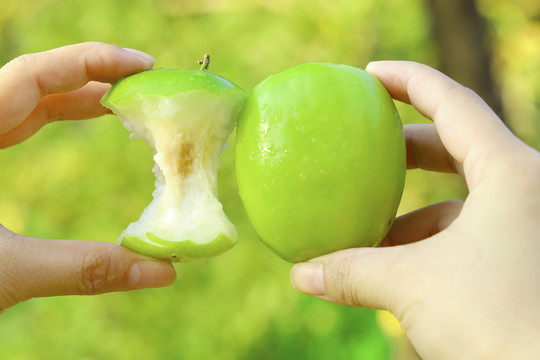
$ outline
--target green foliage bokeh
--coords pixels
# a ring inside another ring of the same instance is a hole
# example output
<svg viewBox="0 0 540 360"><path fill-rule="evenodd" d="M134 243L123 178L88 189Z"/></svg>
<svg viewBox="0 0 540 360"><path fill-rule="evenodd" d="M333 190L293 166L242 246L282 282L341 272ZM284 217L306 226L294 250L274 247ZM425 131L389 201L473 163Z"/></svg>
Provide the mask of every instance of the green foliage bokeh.
<svg viewBox="0 0 540 360"><path fill-rule="evenodd" d="M338 306L305 296L293 290L288 280L290 265L277 257L259 242L247 219L237 193L233 156L234 133L222 158L219 193L226 212L239 229L240 243L224 256L202 262L175 265L180 278L169 288L95 296L36 299L19 304L0 317L0 359L337 359L385 359L391 357L391 345L379 327L375 311ZM436 50L430 32L430 19L424 0L375 1L281 0L196 1L154 0L17 0L0 0L0 64L19 55L86 41L101 41L148 52L156 58L156 67L197 68L197 62L206 52L212 55L211 71L231 80L249 91L265 77L293 65L308 61L343 63L360 67L375 59L408 59L436 65ZM151 150L139 140L129 141L128 134L113 115L87 121L54 123L47 126L30 140L0 152L0 223L17 232L42 238L79 239L114 242L129 222L136 220L150 200L153 187ZM465 190L457 176L409 172L400 213L431 203L465 196ZM493 37L507 25L504 17L486 5L481 9L491 22ZM498 63L501 82L522 69L502 56ZM426 122L408 106L399 105L404 122ZM538 89L533 87L531 111L538 113ZM533 73L538 70L537 63L528 65ZM536 125L526 124L521 128L530 129ZM501 8L505 1L495 1Z"/></svg>

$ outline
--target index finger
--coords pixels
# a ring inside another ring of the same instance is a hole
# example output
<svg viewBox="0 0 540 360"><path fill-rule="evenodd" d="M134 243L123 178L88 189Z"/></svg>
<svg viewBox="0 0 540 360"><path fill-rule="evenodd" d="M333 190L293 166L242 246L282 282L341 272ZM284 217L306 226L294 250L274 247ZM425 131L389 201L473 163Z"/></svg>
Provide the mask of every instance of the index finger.
<svg viewBox="0 0 540 360"><path fill-rule="evenodd" d="M412 104L418 111L434 122L441 140L445 147L455 160L463 165L466 176L471 180L471 174L482 170L478 166L487 159L506 150L506 146L514 142L515 138L497 116L478 95L433 68L418 63L402 61L383 61L370 63L366 70L378 77L383 83L391 95L397 100Z"/></svg>
<svg viewBox="0 0 540 360"><path fill-rule="evenodd" d="M48 94L68 91L80 88L91 80L103 82L113 82L120 78L152 67L154 62L151 56L135 50L122 48L109 44L91 42L67 46L39 53L23 55L13 60L0 69L0 133L3 133L15 127L27 117L37 105L43 96Z"/></svg>

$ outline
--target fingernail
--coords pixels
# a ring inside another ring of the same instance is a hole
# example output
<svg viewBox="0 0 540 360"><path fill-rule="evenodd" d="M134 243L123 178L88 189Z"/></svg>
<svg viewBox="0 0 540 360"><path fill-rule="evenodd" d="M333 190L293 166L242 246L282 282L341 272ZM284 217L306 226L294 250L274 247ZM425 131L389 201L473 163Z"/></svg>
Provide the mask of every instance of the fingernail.
<svg viewBox="0 0 540 360"><path fill-rule="evenodd" d="M138 50L129 48L123 48L123 50L136 55L143 59L144 61L150 65L151 64L153 65L155 61L154 57L148 54Z"/></svg>
<svg viewBox="0 0 540 360"><path fill-rule="evenodd" d="M128 287L132 289L154 288L167 286L173 283L176 278L176 274L171 264L163 261L155 260L146 260L144 261L140 261L133 264L130 269L128 281Z"/></svg>
<svg viewBox="0 0 540 360"><path fill-rule="evenodd" d="M373 67L376 66L376 62L374 61L368 63L365 69L366 71L371 73L373 71Z"/></svg>
<svg viewBox="0 0 540 360"><path fill-rule="evenodd" d="M306 294L314 296L320 296L325 295L324 281L323 276L323 264L319 263L310 263L309 262L296 264L291 270L291 282L296 289Z"/></svg>

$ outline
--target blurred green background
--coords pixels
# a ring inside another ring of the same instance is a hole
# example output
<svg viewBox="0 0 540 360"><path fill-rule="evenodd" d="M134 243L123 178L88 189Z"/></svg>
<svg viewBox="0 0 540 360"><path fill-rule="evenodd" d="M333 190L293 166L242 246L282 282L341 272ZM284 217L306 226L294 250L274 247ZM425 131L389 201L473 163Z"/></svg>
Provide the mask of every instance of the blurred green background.
<svg viewBox="0 0 540 360"><path fill-rule="evenodd" d="M375 59L408 59L433 65L481 93L521 139L540 149L540 3L536 0L484 0L480 1L412 0L377 1L315 0L178 0L0 0L0 61L2 65L17 56L86 41L100 41L142 50L156 57L156 67L197 68L196 62L205 52L212 55L211 71L227 78L248 90L267 76L301 62L314 61L341 63L362 67ZM229 217L238 227L241 241L233 250L218 258L202 262L175 265L180 277L170 288L94 296L35 299L19 304L0 316L0 359L413 359L417 358L389 313L340 306L313 299L294 291L288 280L290 265L274 255L259 242L245 215L237 193L233 156L234 133L220 171L220 198ZM29 236L114 242L129 222L136 220L151 198L153 187L151 150L140 141L128 141L128 134L113 115L89 121L53 123L22 144L0 151L0 222L12 230ZM464 199L467 191L457 176L409 170L400 214L444 199ZM408 106L398 104L404 123L427 122Z"/></svg>

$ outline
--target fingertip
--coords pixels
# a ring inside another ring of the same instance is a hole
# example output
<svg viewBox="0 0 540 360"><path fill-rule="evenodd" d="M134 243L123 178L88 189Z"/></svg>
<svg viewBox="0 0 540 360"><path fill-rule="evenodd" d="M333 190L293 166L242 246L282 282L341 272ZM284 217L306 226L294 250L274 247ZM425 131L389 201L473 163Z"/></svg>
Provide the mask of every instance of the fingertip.
<svg viewBox="0 0 540 360"><path fill-rule="evenodd" d="M312 296L325 296L325 290L323 272L323 263L305 262L303 263L299 263L293 266L290 273L290 279L293 287L299 291Z"/></svg>
<svg viewBox="0 0 540 360"><path fill-rule="evenodd" d="M67 48L65 52L74 51L80 49L82 60L77 62L85 65L84 67L75 69L78 74L82 72L85 81L92 80L107 83L112 83L123 77L145 70L147 70L153 67L155 60L152 56L139 50L129 48L125 48L110 44L90 42L76 45ZM62 60L68 63L66 58Z"/></svg>
<svg viewBox="0 0 540 360"><path fill-rule="evenodd" d="M120 48L124 51L127 52L130 56L134 56L140 59L144 62L146 68L148 69L152 68L155 62L155 58L148 54L139 50L134 49L130 48Z"/></svg>
<svg viewBox="0 0 540 360"><path fill-rule="evenodd" d="M128 288L134 290L148 288L156 288L168 286L175 282L177 275L173 266L169 261L161 260L142 260L135 263L130 267L128 281Z"/></svg>
<svg viewBox="0 0 540 360"><path fill-rule="evenodd" d="M368 63L365 69L368 72L372 74L375 74L378 66L381 62L382 61L372 61Z"/></svg>
<svg viewBox="0 0 540 360"><path fill-rule="evenodd" d="M396 70L400 70L404 71L409 64L415 64L409 61L395 60L375 60L377 61L372 61L368 63L366 67L366 71L372 74L377 76L381 76L386 73L391 73Z"/></svg>
<svg viewBox="0 0 540 360"><path fill-rule="evenodd" d="M366 71L378 79L384 86L392 97L396 100L408 103L410 102L406 89L403 82L403 78L408 67L407 62L403 61L398 61L382 60L380 61L371 61L366 67Z"/></svg>

